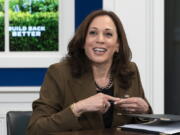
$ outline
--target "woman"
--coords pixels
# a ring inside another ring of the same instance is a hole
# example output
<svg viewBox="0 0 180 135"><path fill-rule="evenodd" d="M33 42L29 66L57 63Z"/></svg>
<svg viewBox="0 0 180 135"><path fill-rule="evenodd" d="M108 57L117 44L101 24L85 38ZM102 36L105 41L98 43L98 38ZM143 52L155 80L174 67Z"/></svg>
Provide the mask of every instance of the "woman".
<svg viewBox="0 0 180 135"><path fill-rule="evenodd" d="M122 25L118 17L111 11L98 10L87 16L77 30L74 36L68 46L68 54L61 62L50 66L48 70L40 92L40 98L33 102L33 113L28 129L28 134L32 134L32 135L71 130L77 130L94 129L115 127L127 123L133 123L137 121L124 115L116 115L119 113L151 113L152 111L149 104L145 98L137 67L134 63L130 61L131 57L131 52L127 42L126 36Z"/></svg>

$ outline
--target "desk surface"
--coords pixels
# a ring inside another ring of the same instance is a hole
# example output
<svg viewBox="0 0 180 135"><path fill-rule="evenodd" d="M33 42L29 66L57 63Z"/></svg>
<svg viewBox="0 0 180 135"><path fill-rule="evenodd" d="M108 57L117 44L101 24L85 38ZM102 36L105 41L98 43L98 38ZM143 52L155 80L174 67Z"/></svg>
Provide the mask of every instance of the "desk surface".
<svg viewBox="0 0 180 135"><path fill-rule="evenodd" d="M88 130L82 131L66 132L61 132L53 134L54 135L149 135L151 134L140 133L138 132L123 131L119 129L104 129L100 130ZM151 135L154 135L152 133Z"/></svg>

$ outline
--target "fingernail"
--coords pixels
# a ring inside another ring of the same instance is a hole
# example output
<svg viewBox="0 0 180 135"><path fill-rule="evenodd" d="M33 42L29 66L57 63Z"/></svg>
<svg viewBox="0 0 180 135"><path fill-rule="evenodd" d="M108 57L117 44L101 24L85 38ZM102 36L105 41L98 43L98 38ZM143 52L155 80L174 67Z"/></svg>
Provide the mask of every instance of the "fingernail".
<svg viewBox="0 0 180 135"><path fill-rule="evenodd" d="M129 94L125 94L124 97L125 98L129 98L131 96Z"/></svg>

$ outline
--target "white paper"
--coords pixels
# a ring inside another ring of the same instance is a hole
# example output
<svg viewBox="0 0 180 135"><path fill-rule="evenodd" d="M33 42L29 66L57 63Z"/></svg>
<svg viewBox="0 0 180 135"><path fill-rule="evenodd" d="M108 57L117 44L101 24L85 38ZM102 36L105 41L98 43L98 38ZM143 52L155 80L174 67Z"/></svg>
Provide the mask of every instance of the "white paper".
<svg viewBox="0 0 180 135"><path fill-rule="evenodd" d="M155 122L150 124L129 124L121 126L119 127L125 128L136 129L149 131L153 131L161 133L170 134L179 133L180 131L180 122L165 122L157 121L159 122Z"/></svg>

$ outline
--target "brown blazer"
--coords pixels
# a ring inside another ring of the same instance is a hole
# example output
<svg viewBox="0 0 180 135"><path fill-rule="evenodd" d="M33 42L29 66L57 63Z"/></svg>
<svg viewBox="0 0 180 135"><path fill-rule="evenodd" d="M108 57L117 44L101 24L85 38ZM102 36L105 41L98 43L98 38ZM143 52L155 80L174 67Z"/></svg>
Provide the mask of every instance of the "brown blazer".
<svg viewBox="0 0 180 135"><path fill-rule="evenodd" d="M45 79L40 91L40 98L33 102L33 113L30 122L28 126L27 133L29 135L41 135L47 133L62 131L73 130L95 129L104 128L102 114L95 112L90 112L82 114L81 117L78 118L74 116L70 108L70 105L75 102L96 94L96 87L93 78L92 73L85 74L80 78L73 78L70 72L70 69L66 61L65 61L50 66L46 74ZM127 94L133 97L141 97L145 99L144 92L141 83L139 73L137 67L135 63L130 63L135 72L135 76L133 77L132 86L127 89L123 89L119 87L118 83L117 78L113 78L114 90L114 96L123 98ZM112 126L115 127L127 123L132 123L134 119L128 118L125 116L118 116L117 113L122 113L122 111L116 107L114 108L113 121Z"/></svg>

